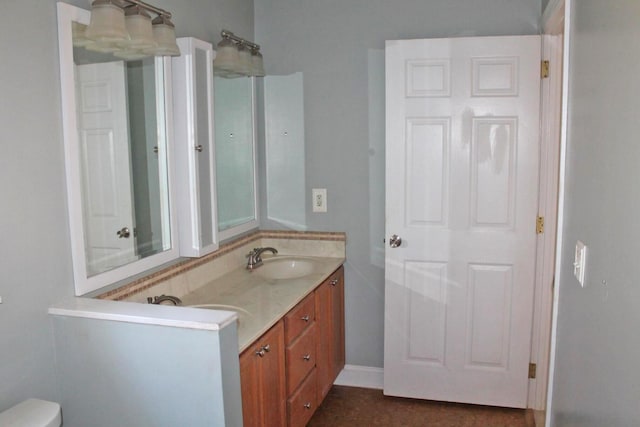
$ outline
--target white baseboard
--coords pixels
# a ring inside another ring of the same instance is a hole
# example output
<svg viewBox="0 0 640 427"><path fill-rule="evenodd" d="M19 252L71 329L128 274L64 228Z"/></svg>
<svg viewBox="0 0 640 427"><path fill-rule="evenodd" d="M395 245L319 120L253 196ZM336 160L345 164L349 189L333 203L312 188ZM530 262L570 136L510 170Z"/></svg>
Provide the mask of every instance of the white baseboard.
<svg viewBox="0 0 640 427"><path fill-rule="evenodd" d="M357 387L377 389L383 389L383 368L354 365L346 365L340 373L334 383L336 385Z"/></svg>

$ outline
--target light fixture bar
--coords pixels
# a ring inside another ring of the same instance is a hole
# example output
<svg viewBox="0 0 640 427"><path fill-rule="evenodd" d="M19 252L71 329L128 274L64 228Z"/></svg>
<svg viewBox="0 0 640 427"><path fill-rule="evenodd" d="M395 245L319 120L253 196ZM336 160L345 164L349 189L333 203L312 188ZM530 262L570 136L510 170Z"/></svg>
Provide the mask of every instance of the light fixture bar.
<svg viewBox="0 0 640 427"><path fill-rule="evenodd" d="M159 15L164 16L171 19L172 15L171 13L163 9L156 7L145 2L140 0L122 0L123 3L125 3L124 7L131 5L137 5L142 7Z"/></svg>
<svg viewBox="0 0 640 427"><path fill-rule="evenodd" d="M244 44L246 46L250 47L251 50L257 51L261 48L260 47L259 45L245 39L239 37L234 34L233 32L226 30L223 29L220 34L224 38L230 39L238 43ZM127 0L125 1L129 1L131 0Z"/></svg>

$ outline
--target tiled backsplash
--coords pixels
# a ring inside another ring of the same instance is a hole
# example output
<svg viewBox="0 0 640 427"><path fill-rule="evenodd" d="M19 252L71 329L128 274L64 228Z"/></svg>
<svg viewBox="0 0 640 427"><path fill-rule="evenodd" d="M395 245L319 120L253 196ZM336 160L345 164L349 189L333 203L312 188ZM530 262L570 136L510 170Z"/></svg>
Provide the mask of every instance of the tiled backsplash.
<svg viewBox="0 0 640 427"><path fill-rule="evenodd" d="M275 247L281 255L317 256L326 257L345 257L346 233L314 232L271 231L257 231L248 235L224 244L216 251L201 258L189 259L100 295L96 298L110 300L138 302L146 302L146 297L150 294L159 295L163 294L179 296L187 294L224 275L246 264L246 254L255 247Z"/></svg>

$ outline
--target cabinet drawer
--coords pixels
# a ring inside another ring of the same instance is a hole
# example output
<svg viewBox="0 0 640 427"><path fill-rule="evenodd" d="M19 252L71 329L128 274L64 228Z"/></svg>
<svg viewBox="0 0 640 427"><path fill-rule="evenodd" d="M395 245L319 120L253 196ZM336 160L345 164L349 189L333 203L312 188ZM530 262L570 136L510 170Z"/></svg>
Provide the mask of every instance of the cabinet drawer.
<svg viewBox="0 0 640 427"><path fill-rule="evenodd" d="M286 345L290 345L308 326L312 324L315 318L315 304L314 295L312 292L295 307L285 315L285 341Z"/></svg>
<svg viewBox="0 0 640 427"><path fill-rule="evenodd" d="M296 389L301 382L315 366L316 360L316 326L315 321L300 337L294 344L286 349L286 368L287 388L289 396Z"/></svg>
<svg viewBox="0 0 640 427"><path fill-rule="evenodd" d="M317 408L316 389L316 372L314 368L301 386L291 398L287 402L289 418L289 427L302 427L306 425Z"/></svg>

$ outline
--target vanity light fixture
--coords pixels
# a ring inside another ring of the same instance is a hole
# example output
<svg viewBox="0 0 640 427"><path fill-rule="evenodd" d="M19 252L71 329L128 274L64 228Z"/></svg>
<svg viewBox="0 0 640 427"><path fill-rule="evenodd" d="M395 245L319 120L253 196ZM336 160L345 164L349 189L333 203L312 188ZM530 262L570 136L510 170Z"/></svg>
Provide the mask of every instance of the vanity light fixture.
<svg viewBox="0 0 640 427"><path fill-rule="evenodd" d="M94 0L92 4L92 9L90 23L86 30L86 37L97 44L112 45L119 42L125 42L129 37L126 30L124 10L121 5L114 0Z"/></svg>
<svg viewBox="0 0 640 427"><path fill-rule="evenodd" d="M238 72L242 74L247 76L251 75L252 67L251 52L247 46L243 43L239 43L238 48L238 55L239 59L238 66Z"/></svg>
<svg viewBox="0 0 640 427"><path fill-rule="evenodd" d="M150 49L146 52L159 56L180 56L180 51L176 43L175 28L174 24L170 20L169 18L163 15L160 15L154 19L152 23L153 34L157 44L156 47Z"/></svg>
<svg viewBox="0 0 640 427"><path fill-rule="evenodd" d="M89 50L111 53L115 56L128 60L141 59L148 56L179 56L180 52L175 39L175 28L170 19L172 15L168 12L139 0L93 0L90 23L84 32L78 27L74 33L74 46L83 46ZM152 21L149 12L156 14L156 18Z"/></svg>
<svg viewBox="0 0 640 427"><path fill-rule="evenodd" d="M252 58L251 56L252 64L252 75L257 77L261 77L265 76L263 61L263 57L258 48L254 50L252 50Z"/></svg>
<svg viewBox="0 0 640 427"><path fill-rule="evenodd" d="M260 77L265 76L262 56L259 51L261 46L239 37L227 30L221 30L222 41L218 43L217 48L216 57L213 64L214 70L214 74L226 78L233 78L245 76L253 76Z"/></svg>

